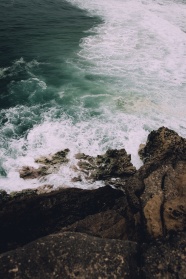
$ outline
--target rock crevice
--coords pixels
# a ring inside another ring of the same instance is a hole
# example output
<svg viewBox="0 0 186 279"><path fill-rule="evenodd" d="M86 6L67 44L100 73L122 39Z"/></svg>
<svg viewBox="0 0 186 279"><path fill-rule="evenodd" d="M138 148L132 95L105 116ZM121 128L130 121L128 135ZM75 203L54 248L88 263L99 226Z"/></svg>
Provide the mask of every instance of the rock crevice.
<svg viewBox="0 0 186 279"><path fill-rule="evenodd" d="M79 181L84 177L88 181L102 180L105 186L95 190L85 190L73 188L53 190L52 185L45 185L37 189L8 194L4 191L0 191L0 278L15 278L19 279L34 278L87 278L91 279L104 278L165 278L186 279L186 267L186 141L173 131L162 126L158 131L152 131L148 137L146 145L141 148L139 152L144 164L139 170L134 169L129 156L124 149L118 150L108 150L105 154L94 157L80 153L76 155L78 176L74 178L74 182ZM23 168L20 173L26 180L46 175L60 167L68 161L66 156L70 150L64 150L48 157L43 157L37 160L40 165L38 174L38 171L27 168L26 173Z"/></svg>

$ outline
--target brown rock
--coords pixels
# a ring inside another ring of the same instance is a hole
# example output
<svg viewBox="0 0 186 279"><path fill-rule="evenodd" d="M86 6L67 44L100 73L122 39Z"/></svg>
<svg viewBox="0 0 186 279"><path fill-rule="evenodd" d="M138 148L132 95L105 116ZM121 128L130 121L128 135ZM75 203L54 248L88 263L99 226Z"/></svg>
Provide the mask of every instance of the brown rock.
<svg viewBox="0 0 186 279"><path fill-rule="evenodd" d="M131 160L131 156L126 153L125 149L115 150L110 149L106 153L102 155L98 155L97 157L93 157L80 153L76 155L76 159L79 159L78 165L80 170L86 174L86 178L88 179L97 180L105 180L109 178L129 176L133 175L136 171L136 168L132 165Z"/></svg>
<svg viewBox="0 0 186 279"><path fill-rule="evenodd" d="M175 132L174 131L164 127L160 127L157 131L152 131L149 135L145 147L140 149L139 153L141 158L145 163L148 162L155 160L159 160L159 162L168 158L168 159L178 157L184 159L186 159L186 139L185 139L181 137Z"/></svg>
<svg viewBox="0 0 186 279"><path fill-rule="evenodd" d="M148 138L147 144L143 151L143 158L146 163L139 169L138 174L144 185L144 190L139 199L138 200L143 212L144 220L148 234L155 238L165 236L174 230L174 232L183 231L186 227L186 152L186 140L178 136L175 132L163 127L158 130L151 133Z"/></svg>
<svg viewBox="0 0 186 279"><path fill-rule="evenodd" d="M38 163L46 165L52 165L66 163L69 161L66 157L70 150L69 149L65 149L65 150L60 151L52 155L50 154L51 155L41 157L35 160L36 163Z"/></svg>
<svg viewBox="0 0 186 279"><path fill-rule="evenodd" d="M127 240L129 239L127 232L127 226L128 228L127 220L120 214L115 210L107 210L109 211L102 212L94 215L90 215L85 218L85 219L78 221L71 225L61 230L64 232L66 231L73 232L80 232L99 237L104 238L114 239Z"/></svg>
<svg viewBox="0 0 186 279"><path fill-rule="evenodd" d="M179 233L176 235L174 235L167 239L163 239L158 241L154 241L148 245L144 244L142 248L142 267L141 269L143 278L150 279L168 279L166 278L175 279L186 279L186 233Z"/></svg>
<svg viewBox="0 0 186 279"><path fill-rule="evenodd" d="M160 193L155 195L149 200L147 202L144 208L144 215L145 219L147 222L147 230L149 234L155 238L156 238L163 235L162 221L161 218L161 208L163 200L163 194L162 192Z"/></svg>
<svg viewBox="0 0 186 279"><path fill-rule="evenodd" d="M0 255L0 278L13 279L11 278L22 279L27 279L31 278L40 279L50 279L59 278L68 279L72 278L87 279L92 279L105 278L109 279L116 278L126 279L139 278L139 273L137 259L137 247L136 243L116 240L104 239L94 237L79 233L59 233L54 235L50 235L33 242L23 247L7 253Z"/></svg>
<svg viewBox="0 0 186 279"><path fill-rule="evenodd" d="M44 157L44 156L39 158L34 161L37 163L43 164L36 168L27 166L21 167L23 168L19 170L20 177L24 179L33 179L38 178L57 172L62 164L66 163L69 161L66 157L69 151L69 149L65 149L56 153L55 154Z"/></svg>
<svg viewBox="0 0 186 279"><path fill-rule="evenodd" d="M42 236L58 231L67 226L77 221L85 218L86 216L95 214L112 208L115 204L117 199L121 198L124 195L122 191L112 189L112 188L108 186L94 190L84 190L75 188L63 189L49 193L39 194L36 193L28 195L19 195L5 202L0 210L0 251L5 251L24 244Z"/></svg>

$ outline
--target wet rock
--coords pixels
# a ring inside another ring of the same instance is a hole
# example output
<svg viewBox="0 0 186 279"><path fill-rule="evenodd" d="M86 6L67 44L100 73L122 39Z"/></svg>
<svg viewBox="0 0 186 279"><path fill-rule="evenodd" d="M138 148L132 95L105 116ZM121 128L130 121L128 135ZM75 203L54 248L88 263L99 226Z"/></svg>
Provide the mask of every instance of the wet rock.
<svg viewBox="0 0 186 279"><path fill-rule="evenodd" d="M12 192L9 195L12 201L20 200L22 199L29 198L33 197L37 195L37 189L27 189L17 192L18 191Z"/></svg>
<svg viewBox="0 0 186 279"><path fill-rule="evenodd" d="M65 149L65 150L60 151L52 155L46 156L41 157L35 160L36 164L37 163L43 164L36 168L27 166L21 167L23 168L19 170L20 177L24 179L33 179L42 177L57 172L61 166L61 164L68 163L69 160L66 157L69 151L69 149Z"/></svg>
<svg viewBox="0 0 186 279"><path fill-rule="evenodd" d="M66 157L70 150L69 149L65 149L65 150L60 151L52 155L51 154L48 156L43 156L35 160L36 163L38 163L46 165L52 165L66 163L69 161Z"/></svg>
<svg viewBox="0 0 186 279"><path fill-rule="evenodd" d="M35 193L30 195L20 195L3 204L2 208L0 210L0 251L5 251L17 247L42 236L58 231L64 227L74 223L79 220L84 219L86 216L95 214L112 208L115 204L117 199L121 198L124 195L122 191L112 189L112 188L108 186L94 190L84 190L75 188L63 189L49 193L39 194Z"/></svg>
<svg viewBox="0 0 186 279"><path fill-rule="evenodd" d="M57 234L48 236L37 240L23 247L7 253L0 255L0 277L8 279L16 278L17 279L24 279L29 278L42 279L61 278L65 279L74 278L85 279L110 278L120 278L124 279L129 278L139 278L139 272L137 258L138 251L136 243L123 241L98 238L79 233L59 233Z"/></svg>
<svg viewBox="0 0 186 279"><path fill-rule="evenodd" d="M112 185L95 190L65 189L54 191L52 185L43 185L40 189L30 190L24 194L15 193L7 196L6 192L0 192L0 251L4 252L26 244L31 241L38 240L23 247L0 256L0 276L6 274L5 278L122 278L152 278L186 278L186 157L186 141L173 131L163 127L151 133L145 146L141 146L140 151L141 157L145 163L138 171L131 164L130 157L124 149L118 150L108 150L105 154L94 157L79 152L76 156L79 165L73 167L77 172L77 176L73 178L73 182L80 181L85 178L93 181L103 180L106 185ZM66 158L64 153L54 158L54 160L45 157L37 161L45 165L38 167L44 172L48 173L58 167L58 157ZM140 248L137 253L135 241L139 243ZM49 234L58 232L54 236ZM138 255L139 262L135 261ZM37 239L46 235L48 237Z"/></svg>
<svg viewBox="0 0 186 279"><path fill-rule="evenodd" d="M59 169L60 166L58 165L51 166L49 165L47 166L41 166L38 168L31 167L27 166L22 167L22 168L19 172L21 178L26 179L31 179L40 178L47 175L54 173L56 173Z"/></svg>
<svg viewBox="0 0 186 279"><path fill-rule="evenodd" d="M23 166L21 170L19 170L20 177L26 179L34 179L39 177L40 175L40 171L37 169L33 167L27 166Z"/></svg>
<svg viewBox="0 0 186 279"><path fill-rule="evenodd" d="M129 176L133 175L136 171L136 168L132 165L131 160L131 156L126 153L125 149L116 150L110 149L105 154L101 155L99 155L96 157L89 156L82 153L80 153L76 155L76 159L79 159L78 166L80 170L86 174L86 178L88 179L97 180L105 180L109 178L120 177Z"/></svg>
<svg viewBox="0 0 186 279"><path fill-rule="evenodd" d="M81 176L79 175L76 177L74 177L70 180L73 182L81 182L82 180Z"/></svg>
<svg viewBox="0 0 186 279"><path fill-rule="evenodd" d="M38 195L39 194L49 193L53 191L54 191L54 186L52 185L43 185L39 186L36 190Z"/></svg>

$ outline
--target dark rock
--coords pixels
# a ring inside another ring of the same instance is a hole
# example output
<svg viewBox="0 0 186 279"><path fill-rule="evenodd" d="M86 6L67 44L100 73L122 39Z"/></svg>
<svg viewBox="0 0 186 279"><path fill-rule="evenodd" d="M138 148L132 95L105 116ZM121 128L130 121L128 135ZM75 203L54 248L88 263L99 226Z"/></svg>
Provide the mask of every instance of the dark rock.
<svg viewBox="0 0 186 279"><path fill-rule="evenodd" d="M128 224L126 218L125 218L115 210L110 210L96 214L87 216L85 219L78 221L71 225L61 230L64 232L66 231L73 232L80 232L99 237L104 238L114 239L127 240L129 239L127 227L128 227Z"/></svg>
<svg viewBox="0 0 186 279"><path fill-rule="evenodd" d="M131 165L130 158L124 149L118 150L108 150L105 154L94 157L80 153L75 156L79 164L73 168L78 172L77 177L73 178L74 182L86 179L94 180L103 180L106 185L110 185L121 190L116 190L108 186L96 190L64 189L53 191L53 185L44 185L38 190L28 190L20 194L16 193L9 195L5 191L0 191L0 251L3 252L21 246L46 235L53 233L58 233L38 240L23 247L0 256L0 274L1 278L121 278L186 278L186 141L173 131L163 127L151 133L145 146L141 146L139 153L145 163L138 171ZM60 164L58 159L63 158L61 163L65 163L67 151L60 154L56 153L49 158L44 157L37 161L45 165L38 168L35 175L33 170L27 169L25 173L28 176L42 176L54 171ZM138 253L134 242L138 242L139 246ZM139 262L135 259L138 255Z"/></svg>
<svg viewBox="0 0 186 279"><path fill-rule="evenodd" d="M21 200L19 199L30 198L31 196L34 197L32 196L37 196L37 189L27 189L23 190L19 192L11 192L9 195L10 198L15 201L16 199Z"/></svg>
<svg viewBox="0 0 186 279"><path fill-rule="evenodd" d="M128 200L130 206L132 211L135 213L140 211L141 209L141 203L139 198L140 196L143 192L145 187L143 179L139 174L138 171L135 175L128 179L128 180L125 185L125 190Z"/></svg>
<svg viewBox="0 0 186 279"><path fill-rule="evenodd" d="M80 170L86 174L86 178L88 179L97 180L105 180L109 178L129 176L133 175L136 171L136 168L132 165L131 160L131 156L126 153L125 149L116 150L110 149L105 154L101 155L99 155L96 157L89 156L82 153L80 153L76 155L76 159L79 159L78 166Z"/></svg>
<svg viewBox="0 0 186 279"><path fill-rule="evenodd" d="M116 278L127 279L125 278L135 279L139 278L139 272L137 259L138 257L137 244L133 242L128 242L124 241L103 239L90 236L78 233L59 233L54 235L50 235L33 242L21 248L0 255L0 278L13 279L11 278L22 279L27 279L31 278L40 279L47 278L45 279L59 278L68 279L72 278L89 279L107 278L109 279Z"/></svg>
<svg viewBox="0 0 186 279"><path fill-rule="evenodd" d="M4 251L11 249L45 235L58 231L62 228L67 226L77 221L85 218L86 216L95 214L112 208L115 204L117 199L121 198L124 195L122 191L112 189L112 188L108 186L94 190L87 190L68 188L70 189L63 189L49 193L37 195L37 193L25 196L23 195L18 196L5 203L0 210L0 251Z"/></svg>
<svg viewBox="0 0 186 279"><path fill-rule="evenodd" d="M40 177L40 171L37 169L33 167L27 166L23 166L21 170L19 170L20 177L26 179L34 179Z"/></svg>
<svg viewBox="0 0 186 279"><path fill-rule="evenodd" d="M143 254L142 259L142 270L143 278L150 279L168 279L166 278L175 279L186 279L186 232L171 236L169 239L164 239L157 241L153 241L152 243L143 245L142 254Z"/></svg>
<svg viewBox="0 0 186 279"><path fill-rule="evenodd" d="M10 197L7 193L6 191L2 190L0 190L0 207L1 207L3 203L7 202L10 198Z"/></svg>
<svg viewBox="0 0 186 279"><path fill-rule="evenodd" d="M174 131L164 127L160 127L157 131L152 131L149 135L145 147L140 149L139 153L141 158L145 163L155 161L155 160L160 162L158 163L161 163L163 159L164 160L177 158L186 160L186 139L185 139L181 137L175 132Z"/></svg>

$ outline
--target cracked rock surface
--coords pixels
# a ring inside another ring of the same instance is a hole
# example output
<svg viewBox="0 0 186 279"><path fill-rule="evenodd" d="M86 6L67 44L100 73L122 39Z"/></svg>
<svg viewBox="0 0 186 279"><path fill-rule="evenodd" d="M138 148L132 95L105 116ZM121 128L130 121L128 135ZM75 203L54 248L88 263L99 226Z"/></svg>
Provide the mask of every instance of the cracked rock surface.
<svg viewBox="0 0 186 279"><path fill-rule="evenodd" d="M146 145L141 146L139 153L144 165L138 170L131 164L130 157L124 149L118 150L108 150L105 154L94 157L86 155L82 153L76 154L78 177L74 178L74 182L81 181L83 174L87 181L102 180L106 186L95 190L85 190L74 188L54 190L51 185L46 185L34 190L29 189L19 192L8 194L4 191L0 191L0 277L9 279L44 278L79 278L98 279L129 278L186 279L186 140L170 129L162 127L156 131L152 131L148 137ZM66 155L70 151L66 150L47 157L43 157L36 161L48 171L54 171L59 165L67 163ZM24 177L31 178L34 172Z"/></svg>

